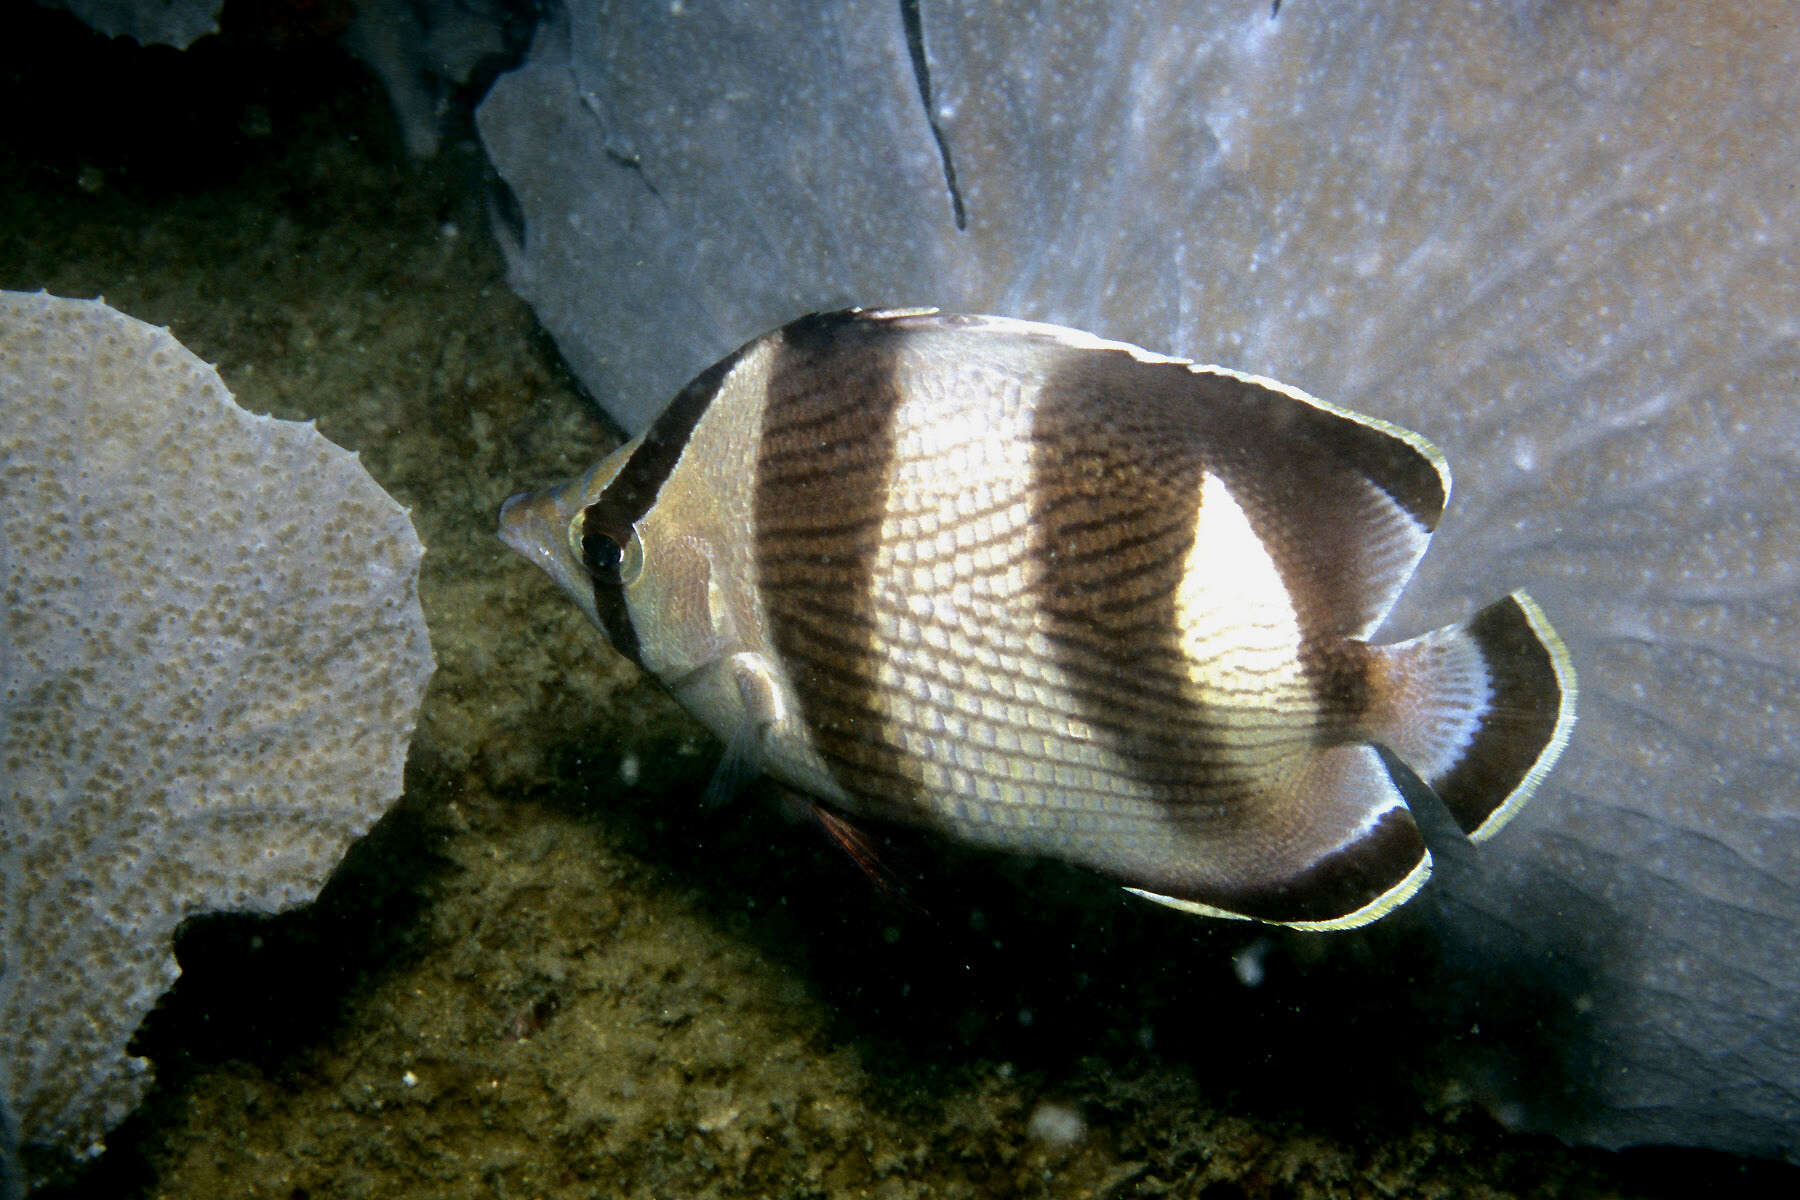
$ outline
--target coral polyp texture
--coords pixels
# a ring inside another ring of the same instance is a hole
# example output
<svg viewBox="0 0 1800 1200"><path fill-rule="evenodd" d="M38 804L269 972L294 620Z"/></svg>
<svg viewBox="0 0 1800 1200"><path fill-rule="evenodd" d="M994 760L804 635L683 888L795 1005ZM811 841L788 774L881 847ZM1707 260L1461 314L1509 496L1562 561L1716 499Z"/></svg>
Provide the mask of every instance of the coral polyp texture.
<svg viewBox="0 0 1800 1200"><path fill-rule="evenodd" d="M215 371L162 330L96 302L0 292L0 1046L0 1103L20 1139L88 1151L138 1100L150 1084L148 1064L125 1049L136 1026L178 975L171 937L184 917L211 910L274 911L312 899L344 852L400 794L406 751L433 663L416 584L423 548L406 513L347 452L306 424L253 415L238 407Z"/></svg>

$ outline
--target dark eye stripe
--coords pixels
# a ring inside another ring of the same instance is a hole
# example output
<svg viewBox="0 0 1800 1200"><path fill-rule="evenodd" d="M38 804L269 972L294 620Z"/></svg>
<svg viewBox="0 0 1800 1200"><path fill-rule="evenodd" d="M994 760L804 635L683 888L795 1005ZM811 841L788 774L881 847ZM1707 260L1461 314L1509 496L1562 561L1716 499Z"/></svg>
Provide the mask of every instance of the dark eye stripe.
<svg viewBox="0 0 1800 1200"><path fill-rule="evenodd" d="M756 343L739 348L693 380L668 406L646 434L643 441L598 499L584 510L583 559L590 562L589 540L605 537L622 550L637 522L650 510L681 457L694 430L729 373ZM611 644L642 668L639 635L633 626L617 571L596 572L591 568L596 613Z"/></svg>

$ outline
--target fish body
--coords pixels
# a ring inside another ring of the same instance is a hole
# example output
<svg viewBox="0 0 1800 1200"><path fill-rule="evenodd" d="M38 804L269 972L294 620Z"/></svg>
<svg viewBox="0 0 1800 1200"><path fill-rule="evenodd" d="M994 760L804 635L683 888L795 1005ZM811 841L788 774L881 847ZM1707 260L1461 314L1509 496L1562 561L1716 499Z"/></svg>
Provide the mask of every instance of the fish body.
<svg viewBox="0 0 1800 1200"><path fill-rule="evenodd" d="M1445 460L1421 436L1261 378L1166 357L1057 326L928 310L846 311L808 316L749 343L695 379L644 433L565 487L507 502L501 536L551 574L623 652L661 680L687 709L771 774L845 816L927 827L975 844L1082 864L1149 898L1197 912L1323 929L1361 925L1393 909L1424 883L1431 859L1401 792L1410 775L1432 788L1472 838L1490 837L1523 805L1565 746L1574 717L1575 679L1563 646L1534 602L1515 592L1461 624L1388 646L1369 643L1425 550L1449 495Z"/></svg>

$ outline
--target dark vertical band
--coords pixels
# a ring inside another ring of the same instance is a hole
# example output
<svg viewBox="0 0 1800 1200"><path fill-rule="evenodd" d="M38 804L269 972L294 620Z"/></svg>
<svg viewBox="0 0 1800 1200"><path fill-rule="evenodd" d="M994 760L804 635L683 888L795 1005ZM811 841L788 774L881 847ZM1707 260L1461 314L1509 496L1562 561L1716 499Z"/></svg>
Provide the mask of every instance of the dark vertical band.
<svg viewBox="0 0 1800 1200"><path fill-rule="evenodd" d="M1176 600L1200 514L1205 463L1180 422L1191 422L1191 375L1183 366L1142 364L1114 354L1063 355L1043 386L1033 415L1031 477L1037 598L1050 621L1049 638L1086 722L1110 740L1112 750L1173 809L1191 805L1197 798L1214 799L1225 769L1207 714L1193 692L1181 642ZM1129 363L1130 395L1120 393L1120 365Z"/></svg>
<svg viewBox="0 0 1800 1200"><path fill-rule="evenodd" d="M788 671L816 749L840 776L842 787L867 799L904 809L915 791L914 775L896 750L877 701L881 657L876 646L873 604L874 573L895 455L894 421L902 400L895 356L905 333L848 312L812 316L785 327L769 370L768 390L757 457L754 520L758 581L774 645Z"/></svg>

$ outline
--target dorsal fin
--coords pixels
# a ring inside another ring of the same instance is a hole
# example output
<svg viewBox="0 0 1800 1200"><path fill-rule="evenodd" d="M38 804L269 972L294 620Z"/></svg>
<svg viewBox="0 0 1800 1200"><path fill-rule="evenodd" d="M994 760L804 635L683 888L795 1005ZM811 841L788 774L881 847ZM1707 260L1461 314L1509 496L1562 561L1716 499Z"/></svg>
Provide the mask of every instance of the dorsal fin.
<svg viewBox="0 0 1800 1200"><path fill-rule="evenodd" d="M957 340L958 347L944 356L993 365L1020 378L1039 376L1065 418L1101 430L1122 462L1166 465L1172 475L1184 475L1183 461L1197 462L1223 478L1280 566L1309 636L1367 638L1384 619L1416 567L1448 502L1452 478L1445 458L1427 439L1397 425L1331 404L1281 382L1217 366L1204 366L1070 329L1010 319L909 310L862 315L870 323L906 329L923 347L933 336Z"/></svg>

